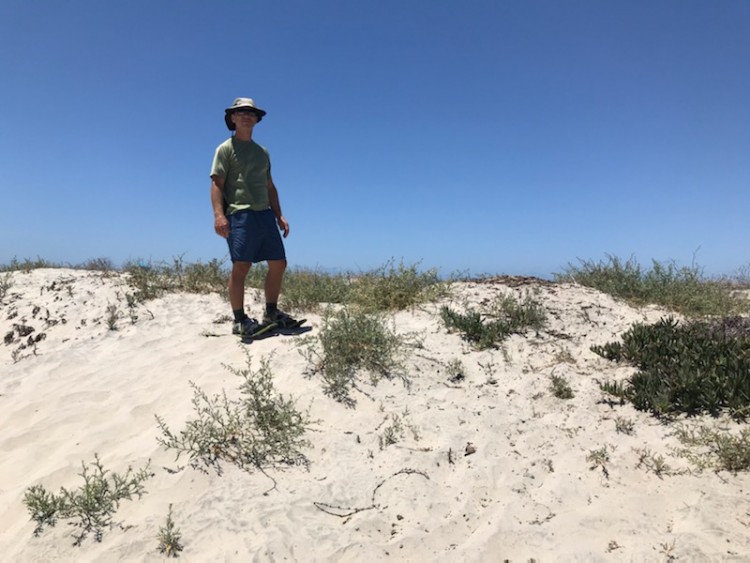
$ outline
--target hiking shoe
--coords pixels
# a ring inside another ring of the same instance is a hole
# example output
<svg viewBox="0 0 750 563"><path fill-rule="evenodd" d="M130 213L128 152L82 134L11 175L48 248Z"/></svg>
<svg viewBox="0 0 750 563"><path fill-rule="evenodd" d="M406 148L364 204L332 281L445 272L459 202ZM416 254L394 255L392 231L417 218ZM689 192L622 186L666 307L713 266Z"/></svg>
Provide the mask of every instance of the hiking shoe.
<svg viewBox="0 0 750 563"><path fill-rule="evenodd" d="M275 323L280 328L293 328L297 327L305 321L303 320L296 320L286 313L278 309L270 314L267 311L264 315L263 320L263 324L270 323Z"/></svg>
<svg viewBox="0 0 750 563"><path fill-rule="evenodd" d="M245 336L251 335L259 329L260 325L257 320L249 317L246 317L241 321L234 322L232 329L232 334L236 335Z"/></svg>

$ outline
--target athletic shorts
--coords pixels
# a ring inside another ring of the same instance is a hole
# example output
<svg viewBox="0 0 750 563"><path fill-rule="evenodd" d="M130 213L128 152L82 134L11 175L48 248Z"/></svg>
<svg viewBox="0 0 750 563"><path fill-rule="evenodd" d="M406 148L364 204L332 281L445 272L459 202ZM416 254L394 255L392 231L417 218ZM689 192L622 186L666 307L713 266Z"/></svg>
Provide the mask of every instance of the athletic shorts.
<svg viewBox="0 0 750 563"><path fill-rule="evenodd" d="M240 210L228 216L230 230L227 240L232 262L249 262L254 263L271 260L285 260L285 251L282 240L273 211L270 208L262 211Z"/></svg>

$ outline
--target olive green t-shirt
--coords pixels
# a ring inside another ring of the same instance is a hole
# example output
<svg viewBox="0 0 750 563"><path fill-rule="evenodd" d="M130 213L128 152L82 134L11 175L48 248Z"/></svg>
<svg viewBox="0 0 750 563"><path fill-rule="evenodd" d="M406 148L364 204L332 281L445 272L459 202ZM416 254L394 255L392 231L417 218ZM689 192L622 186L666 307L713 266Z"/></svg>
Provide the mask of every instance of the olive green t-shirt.
<svg viewBox="0 0 750 563"><path fill-rule="evenodd" d="M224 178L224 201L225 213L229 215L242 209L263 210L269 208L268 185L270 177L270 158L266 149L253 141L241 141L232 136L216 148L211 170L211 176L215 175Z"/></svg>

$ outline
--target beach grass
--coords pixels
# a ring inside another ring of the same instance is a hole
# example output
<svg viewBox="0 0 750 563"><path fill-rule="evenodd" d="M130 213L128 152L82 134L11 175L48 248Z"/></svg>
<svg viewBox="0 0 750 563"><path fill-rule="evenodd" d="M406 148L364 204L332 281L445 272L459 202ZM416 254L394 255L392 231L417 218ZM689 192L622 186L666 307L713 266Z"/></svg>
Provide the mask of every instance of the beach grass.
<svg viewBox="0 0 750 563"><path fill-rule="evenodd" d="M692 316L714 315L718 316L750 312L750 303L747 298L736 295L730 278L708 278L699 265L680 266L673 262L661 262L653 259L651 268L645 268L633 258L626 260L611 255L601 261L580 260L578 265L569 264L562 273L555 274L555 282L573 282L593 288L636 305L654 304L666 307L673 311Z"/></svg>

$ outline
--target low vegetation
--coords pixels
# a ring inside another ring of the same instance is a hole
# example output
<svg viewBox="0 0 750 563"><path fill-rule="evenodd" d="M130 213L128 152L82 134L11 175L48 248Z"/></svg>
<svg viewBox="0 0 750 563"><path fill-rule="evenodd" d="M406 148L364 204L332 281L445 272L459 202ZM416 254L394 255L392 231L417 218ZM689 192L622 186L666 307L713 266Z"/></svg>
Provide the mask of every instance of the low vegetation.
<svg viewBox="0 0 750 563"><path fill-rule="evenodd" d="M193 402L196 418L188 421L185 428L174 433L160 416L155 417L163 434L157 440L164 448L177 450L177 460L185 453L192 467L204 470L212 468L221 474L221 461L230 462L245 470L261 469L294 465L307 465L308 461L302 450L310 446L305 436L312 423L308 414L297 409L295 401L276 392L268 358L263 360L258 370L253 370L249 354L244 369L226 368L243 379L240 387L241 399L231 399L225 393L210 397L193 383L194 395Z"/></svg>
<svg viewBox="0 0 750 563"><path fill-rule="evenodd" d="M172 515L172 506L170 503L165 525L160 528L157 536L159 552L169 557L178 557L180 553L184 548L181 542L182 534L175 524Z"/></svg>
<svg viewBox="0 0 750 563"><path fill-rule="evenodd" d="M608 256L607 260L596 262L582 259L579 266L569 264L563 273L555 274L556 281L572 281L598 290L636 305L657 304L674 311L693 316L712 315L728 315L750 311L750 304L747 299L737 296L726 280L710 279L704 276L700 266L680 267L672 262L665 263L654 260L650 269L645 269L633 258L625 261L613 256Z"/></svg>
<svg viewBox="0 0 750 563"><path fill-rule="evenodd" d="M327 309L323 317L321 326L316 337L305 340L303 353L315 370L322 375L324 392L337 400L350 406L355 404L350 392L357 387L360 373L367 373L370 383L376 385L380 379L398 377L408 385L408 379L404 372L403 358L407 342L405 337L396 334L387 324L385 319L381 314L369 312L356 308L344 308L337 310Z"/></svg>
<svg viewBox="0 0 750 563"><path fill-rule="evenodd" d="M622 341L592 347L592 351L611 361L628 363L638 368L638 372L624 382L605 382L601 388L610 394L629 401L637 408L659 415L668 415L677 413L698 414L704 412L717 415L724 409L737 418L746 418L750 409L750 317L729 317L720 319L680 323L672 318L665 318L652 325L636 324L622 336Z"/></svg>
<svg viewBox="0 0 750 563"><path fill-rule="evenodd" d="M113 517L122 500L130 500L135 496L141 497L145 492L143 483L152 476L148 465L140 470L134 471L130 467L123 476L105 469L97 455L90 465L92 470L83 462L80 475L85 483L77 489L70 489L61 488L58 495L48 492L41 484L28 488L24 496L24 502L36 526L33 535L40 535L46 526L55 526L58 520L72 520L72 524L80 531L74 535L76 545L80 545L89 533L93 533L96 541L101 541L105 530L113 525Z"/></svg>
<svg viewBox="0 0 750 563"><path fill-rule="evenodd" d="M498 344L512 334L522 334L529 330L540 331L544 325L545 315L542 305L531 294L526 294L520 299L510 296L503 296L497 299L485 313L472 308L467 308L465 312L461 313L447 306L441 308L441 318L448 330L455 330L459 332L463 339L471 343L479 349L496 348Z"/></svg>

